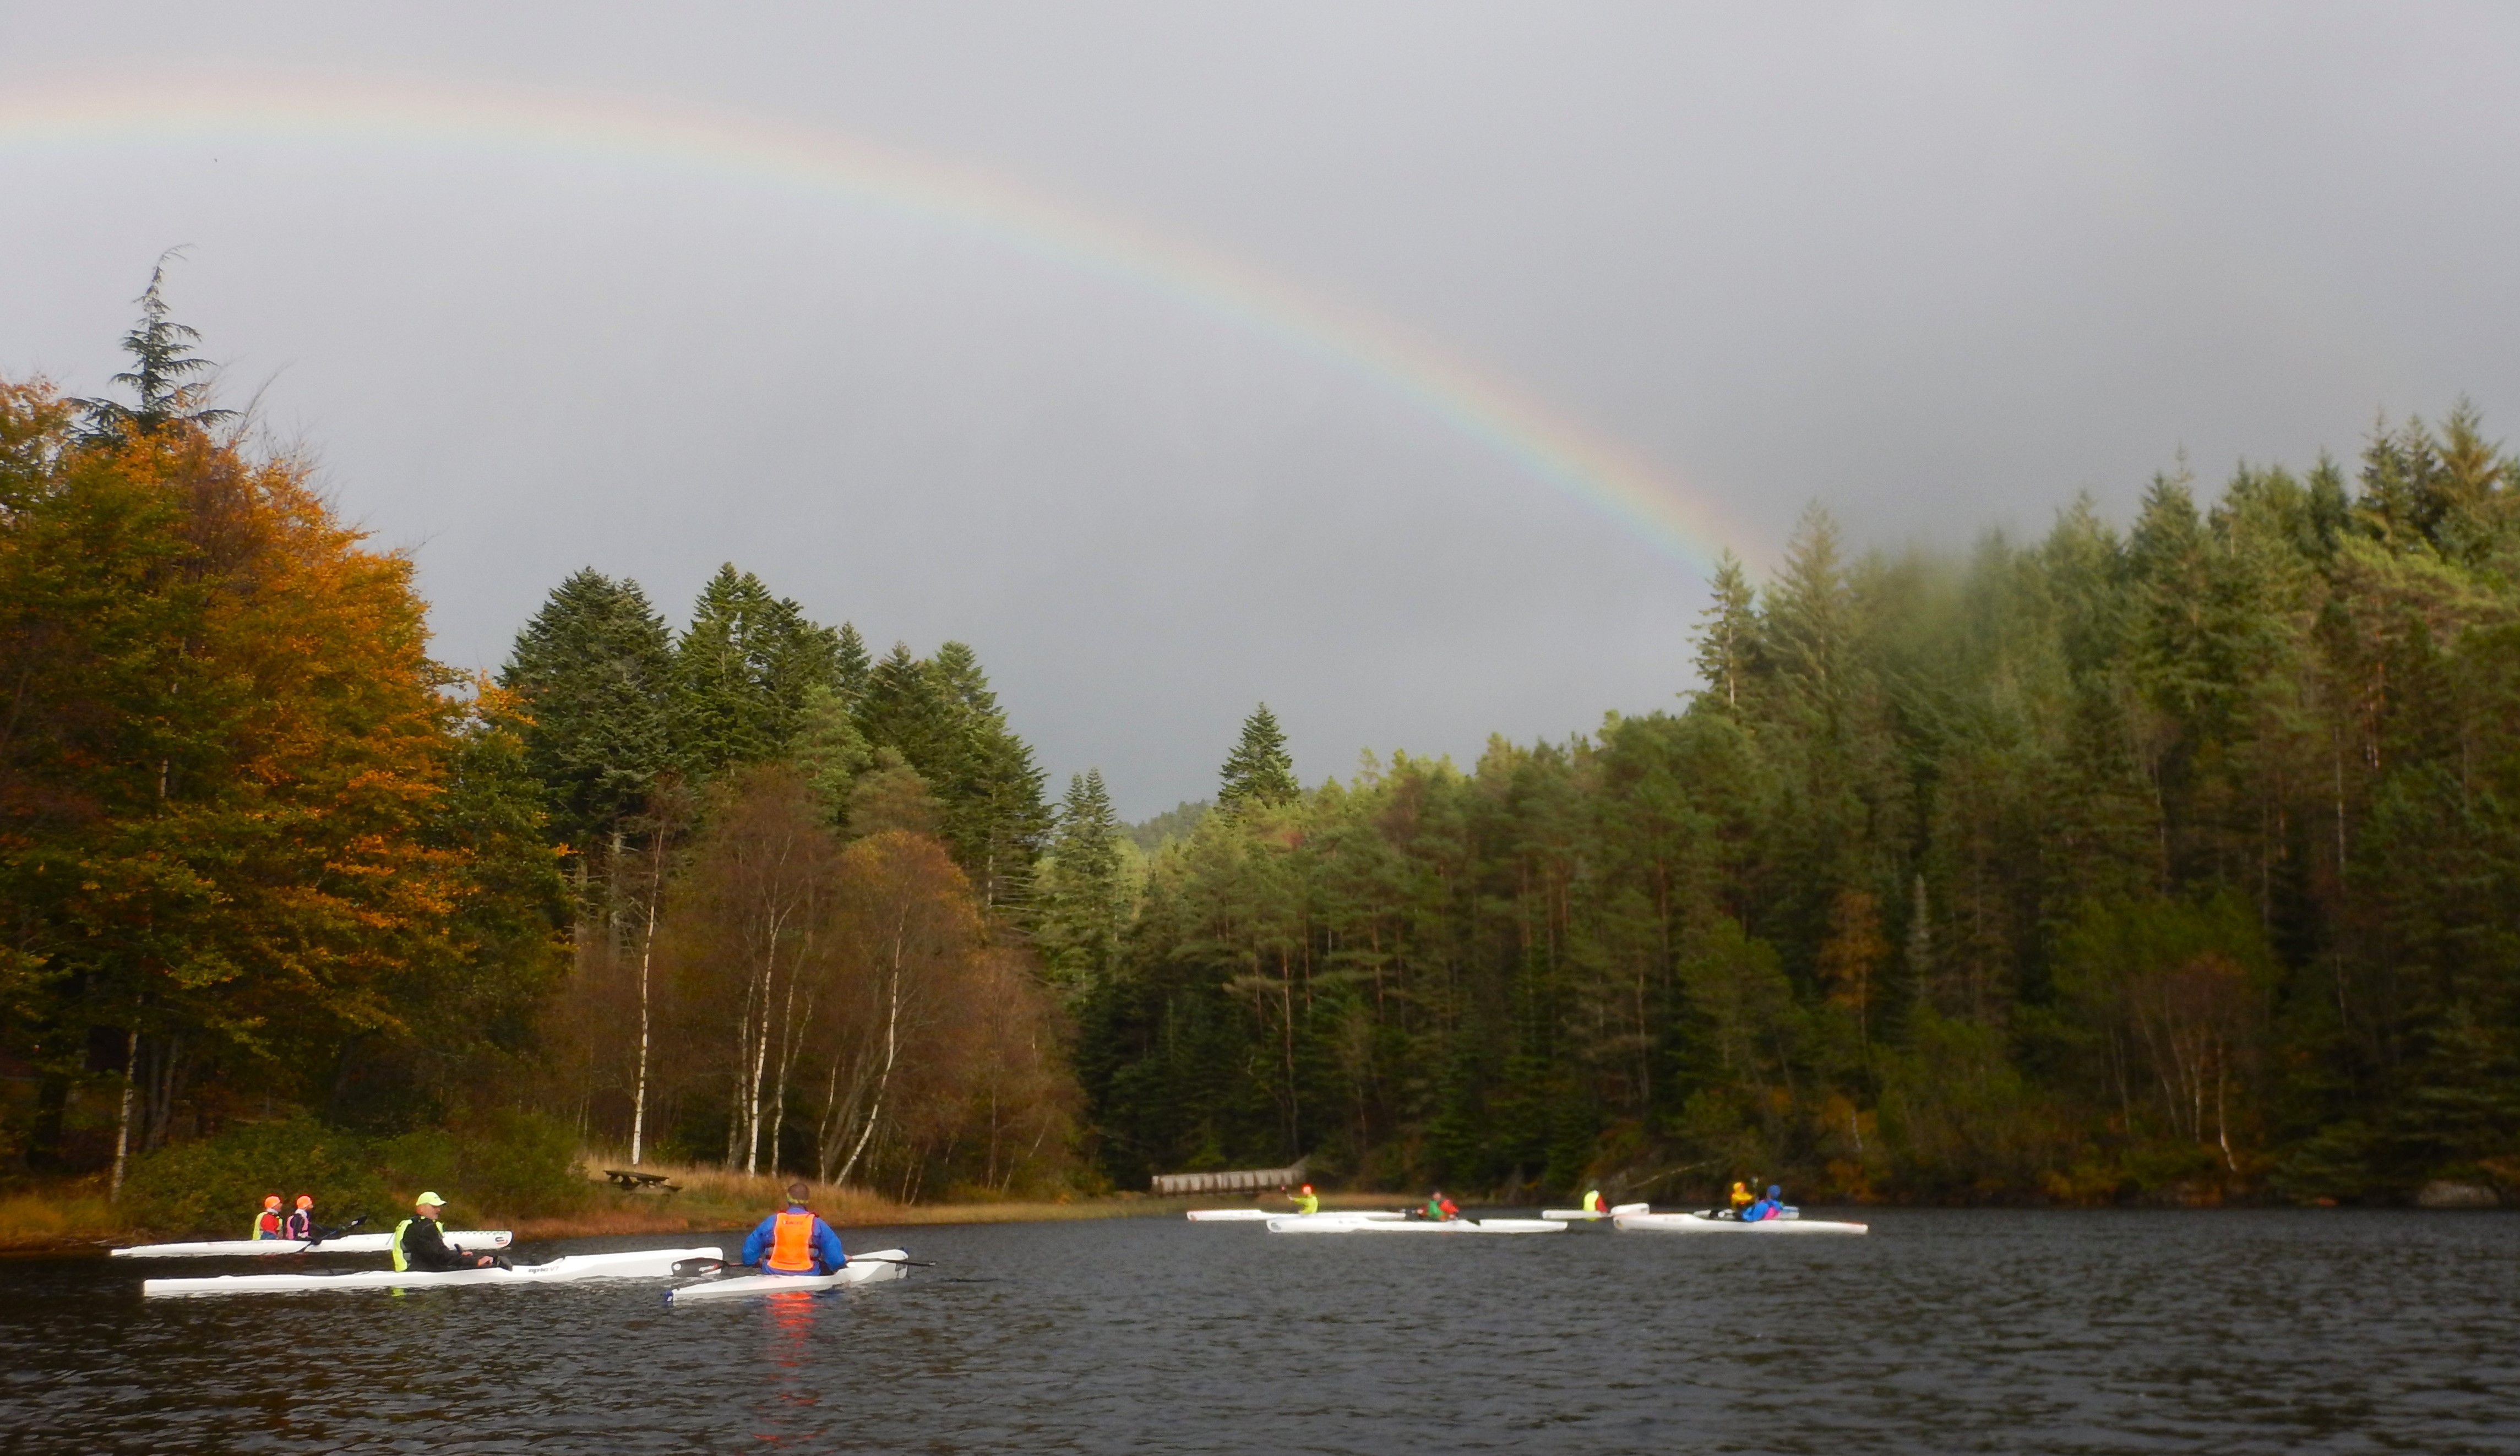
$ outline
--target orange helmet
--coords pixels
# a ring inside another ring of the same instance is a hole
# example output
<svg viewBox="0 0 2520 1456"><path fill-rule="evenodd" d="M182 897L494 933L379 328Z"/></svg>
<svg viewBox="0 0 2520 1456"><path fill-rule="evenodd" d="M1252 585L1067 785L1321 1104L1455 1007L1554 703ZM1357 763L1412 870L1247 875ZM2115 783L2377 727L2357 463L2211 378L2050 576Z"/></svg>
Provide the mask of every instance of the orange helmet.
<svg viewBox="0 0 2520 1456"><path fill-rule="evenodd" d="M1308 1183L1302 1185L1301 1190L1304 1193L1309 1194L1314 1191L1312 1185Z"/></svg>
<svg viewBox="0 0 2520 1456"><path fill-rule="evenodd" d="M311 1209L314 1202L310 1195L300 1195L295 1200L295 1207L299 1209Z"/></svg>
<svg viewBox="0 0 2520 1456"><path fill-rule="evenodd" d="M282 1199L278 1194L266 1196L262 1206L267 1210L279 1210L282 1206Z"/></svg>

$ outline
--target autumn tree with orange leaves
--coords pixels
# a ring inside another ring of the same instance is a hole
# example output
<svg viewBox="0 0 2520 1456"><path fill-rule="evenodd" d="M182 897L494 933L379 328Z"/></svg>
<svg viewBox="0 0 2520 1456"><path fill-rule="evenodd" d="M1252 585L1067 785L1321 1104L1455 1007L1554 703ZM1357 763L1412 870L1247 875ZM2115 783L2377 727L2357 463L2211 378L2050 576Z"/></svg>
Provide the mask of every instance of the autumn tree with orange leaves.
<svg viewBox="0 0 2520 1456"><path fill-rule="evenodd" d="M0 1022L7 1054L35 1068L42 1086L24 1153L36 1164L61 1155L65 1106L82 1074L120 1073L116 1162L163 1139L181 1112L207 1125L253 1098L321 1106L361 1091L384 1100L424 1098L485 1035L514 1027L552 967L557 876L497 692L470 695L426 652L425 613L406 555L374 551L334 515L294 460L258 458L198 412L92 409L82 431L70 404L40 384L0 384Z"/></svg>

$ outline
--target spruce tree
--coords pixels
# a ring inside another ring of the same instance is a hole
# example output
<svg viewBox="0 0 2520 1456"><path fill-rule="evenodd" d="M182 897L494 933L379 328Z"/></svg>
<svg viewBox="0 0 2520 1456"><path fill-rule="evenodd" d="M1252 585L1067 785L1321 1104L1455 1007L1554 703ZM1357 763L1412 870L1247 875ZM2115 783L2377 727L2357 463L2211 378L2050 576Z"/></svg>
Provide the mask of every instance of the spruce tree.
<svg viewBox="0 0 2520 1456"><path fill-rule="evenodd" d="M813 624L794 600L774 596L758 578L728 563L704 587L675 656L679 736L684 754L696 772L708 775L733 765L762 762L785 755L805 724L809 695L816 686L838 688L840 638L833 630Z"/></svg>
<svg viewBox="0 0 2520 1456"><path fill-rule="evenodd" d="M1041 889L1037 940L1051 978L1073 1006L1095 993L1114 973L1130 908L1127 867L1121 827L1098 768L1073 777L1061 805Z"/></svg>
<svg viewBox="0 0 2520 1456"><path fill-rule="evenodd" d="M1720 704L1727 712L1738 712L1759 651L1759 625L1754 592L1738 557L1728 548L1723 552L1710 584L1714 600L1702 613L1695 663L1701 682L1700 698Z"/></svg>
<svg viewBox="0 0 2520 1456"><path fill-rule="evenodd" d="M866 691L872 668L872 658L863 638L851 622L844 622L839 629L835 642L835 684L841 703L853 710Z"/></svg>
<svg viewBox="0 0 2520 1456"><path fill-rule="evenodd" d="M519 696L527 721L521 728L525 768L545 788L553 836L581 852L607 840L630 817L640 813L656 778L676 765L671 730L673 665L670 633L636 582L611 580L588 567L565 579L519 634L499 682Z"/></svg>
<svg viewBox="0 0 2520 1456"><path fill-rule="evenodd" d="M91 434L106 438L152 434L176 421L205 426L233 418L233 412L206 407L207 381L187 382L215 372L214 364L188 352L201 339L198 331L172 321L161 291L166 261L180 255L180 249L170 249L158 259L145 292L135 300L142 308L142 316L121 341L121 347L134 358L134 368L112 376L112 382L132 387L136 406L104 399L78 399L70 402L85 410Z"/></svg>
<svg viewBox="0 0 2520 1456"><path fill-rule="evenodd" d="M1230 813L1247 806L1265 806L1284 803L1298 796L1300 789L1285 744L1285 736L1265 701L1245 720L1238 742L1220 770L1219 809Z"/></svg>

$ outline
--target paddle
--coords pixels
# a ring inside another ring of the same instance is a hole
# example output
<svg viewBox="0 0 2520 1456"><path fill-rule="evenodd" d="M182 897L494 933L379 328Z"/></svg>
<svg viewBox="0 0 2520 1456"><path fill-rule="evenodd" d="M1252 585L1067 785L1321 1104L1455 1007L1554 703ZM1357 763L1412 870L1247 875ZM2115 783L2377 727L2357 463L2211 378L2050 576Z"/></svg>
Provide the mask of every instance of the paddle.
<svg viewBox="0 0 2520 1456"><path fill-rule="evenodd" d="M315 1236L307 1241L300 1253L309 1251L325 1241L346 1235L367 1221L366 1215L360 1215L347 1224L338 1227L318 1230Z"/></svg>

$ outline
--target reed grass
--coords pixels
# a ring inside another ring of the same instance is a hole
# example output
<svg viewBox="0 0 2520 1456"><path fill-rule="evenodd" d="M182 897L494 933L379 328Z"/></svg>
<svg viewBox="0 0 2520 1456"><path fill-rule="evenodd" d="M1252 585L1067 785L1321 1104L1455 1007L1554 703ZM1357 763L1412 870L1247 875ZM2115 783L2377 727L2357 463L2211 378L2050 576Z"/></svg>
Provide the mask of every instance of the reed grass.
<svg viewBox="0 0 2520 1456"><path fill-rule="evenodd" d="M120 1216L102 1189L71 1184L0 1196L0 1250L32 1250L113 1242L127 1232L127 1220Z"/></svg>

